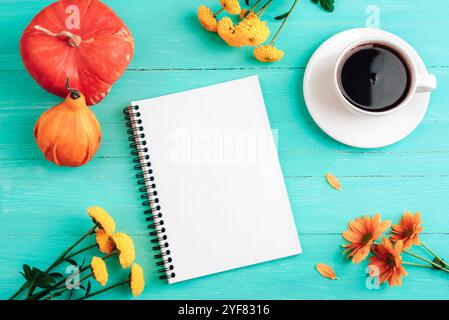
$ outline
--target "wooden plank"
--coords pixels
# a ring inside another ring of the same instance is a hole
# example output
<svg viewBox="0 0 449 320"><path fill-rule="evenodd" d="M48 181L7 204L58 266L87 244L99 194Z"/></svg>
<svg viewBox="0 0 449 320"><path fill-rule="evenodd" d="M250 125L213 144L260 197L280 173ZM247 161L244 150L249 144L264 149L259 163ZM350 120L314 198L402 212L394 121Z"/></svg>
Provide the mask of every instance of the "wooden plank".
<svg viewBox="0 0 449 320"><path fill-rule="evenodd" d="M449 66L449 57L445 53L449 48L449 43L440 40L440 35L449 34L449 25L444 14L449 8L449 3L444 0L434 0L430 6L428 0L416 0L411 3L396 1L360 0L356 2L339 1L333 14L328 14L309 1L303 1L291 18L284 32L276 44L287 52L285 59L271 67L276 68L304 67L314 50L326 39L337 32L352 28L365 26L368 15L366 11L369 6L377 5L380 11L381 27L398 34L417 47L427 63L433 66ZM247 48L236 49L228 47L215 35L201 29L196 17L196 10L201 2L181 1L161 1L134 0L132 4L121 1L106 0L105 2L117 12L133 32L136 42L136 54L130 68L135 69L167 69L180 68L184 69L201 68L223 69L230 68L260 68L262 65L253 59L251 49ZM4 50L0 51L0 70L23 70L18 48L20 35L35 14L53 0L36 0L3 0L0 4L1 19L0 27L8 31L3 34L2 41ZM291 6L288 1L272 4L265 14L274 34L280 22L274 20L275 16L285 12ZM204 1L202 3L216 9L220 8L216 1ZM428 23L431 16L433 23ZM431 45L438 42L438 47Z"/></svg>
<svg viewBox="0 0 449 320"><path fill-rule="evenodd" d="M302 82L303 70L239 70L237 71L173 71L127 72L104 101L93 109L102 124L104 132L104 142L108 144L124 142L127 138L123 136L123 118L120 110L131 101L181 91L247 76L258 74L260 79L272 128L279 130L280 150L313 151L327 149L331 151L356 151L356 149L339 144L330 139L314 124L305 106L302 94ZM62 100L47 93L36 85L25 72L0 72L0 77L7 77L8 81L1 84L0 88L8 93L0 102L0 126L25 148L24 153L29 153L33 146L32 131L37 118L46 110ZM381 152L402 152L407 151L434 152L449 151L449 143L448 139L437 139L448 135L449 109L445 107L446 100L445 93L449 88L449 68L436 68L431 71L436 74L439 80L439 88L433 93L428 112L421 126L407 139L391 147L377 150ZM20 150L11 146L10 135L2 135L0 139L0 158L9 157L18 158L17 154Z"/></svg>
<svg viewBox="0 0 449 320"><path fill-rule="evenodd" d="M147 287L140 299L345 299L447 299L449 286L446 273L413 267L406 267L409 275L403 279L403 288L389 288L383 284L379 289L367 289L366 261L358 265L346 262L339 247L340 237L332 235L316 235L302 236L302 244L305 253L298 256L213 275L173 285L158 280L151 251L143 249L149 247L145 237L134 235L138 247L137 260L145 270ZM37 266L44 267L72 242L76 240L75 235L59 235L51 237L51 233L46 236L39 237L19 234L13 237L1 235L0 242L15 243L15 255L2 264L0 299L4 299L10 296L23 282L18 272L24 262ZM449 242L449 235L423 235L427 244L445 256L449 255L449 246L440 245ZM315 270L314 265L319 262L329 263L336 271L340 280L334 281L322 278ZM114 259L107 259L111 277L110 284L126 278L127 272L120 269ZM98 296L97 299L126 299L131 298L128 287L123 287ZM0 246L0 255L10 255L6 248ZM426 255L422 248L414 248L413 252ZM417 262L407 256L403 260ZM98 289L100 285L94 284L94 290Z"/></svg>
<svg viewBox="0 0 449 320"><path fill-rule="evenodd" d="M0 185L2 221L4 225L15 225L14 229L6 228L3 233L13 236L16 232L36 234L54 233L63 226L69 226L78 231L84 220L85 208L95 205L106 207L131 232L141 232L145 227L140 195L137 190L136 180L128 159L104 159L100 162L90 164L75 171L37 163L25 169L6 167L7 176L2 179ZM449 207L449 199L443 195L449 193L448 177L427 176L412 176L408 177L392 176L339 176L342 183L343 193L336 192L326 183L323 172L323 176L309 177L287 177L286 182L297 226L301 234L339 233L345 230L347 222L358 216L380 212L387 219L397 221L405 210L417 211L422 210L425 223L425 231L433 233L449 233L449 218L444 208ZM66 232L61 229L60 233Z"/></svg>

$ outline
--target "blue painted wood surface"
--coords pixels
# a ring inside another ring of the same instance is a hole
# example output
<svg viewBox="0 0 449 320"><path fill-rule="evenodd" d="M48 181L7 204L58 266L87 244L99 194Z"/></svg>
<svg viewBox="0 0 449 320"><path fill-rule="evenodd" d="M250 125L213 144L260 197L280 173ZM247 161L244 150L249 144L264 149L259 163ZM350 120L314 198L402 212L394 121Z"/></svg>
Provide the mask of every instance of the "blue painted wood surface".
<svg viewBox="0 0 449 320"><path fill-rule="evenodd" d="M52 1L2 0L0 4L0 28L1 32L0 65L0 298L6 299L23 283L19 271L23 262L43 268L92 225L84 212L88 206L101 205L116 218L119 229L134 236L139 261L146 271L147 288L140 299L224 299L229 298L318 299L430 299L449 299L449 276L434 271L410 267L402 288L382 287L378 290L368 290L365 285L365 264L355 265L346 262L341 254L341 233L349 220L359 215L380 212L387 219L398 220L404 210L422 210L425 231L421 239L444 256L449 257L449 108L448 104L449 80L448 1L438 0L391 1L371 0L347 1L337 0L334 14L325 13L308 0L302 1L277 42L278 46L286 51L286 58L277 64L263 65L254 60L249 49L235 49L225 46L221 40L201 29L194 15L200 2L188 1L106 1L123 19L132 31L136 41L136 55L128 70L101 104L93 108L103 127L104 140L99 152L89 164L77 169L59 168L44 160L34 142L32 132L35 121L44 110L60 101L36 85L23 68L18 48L21 33L34 15ZM254 74L259 74L272 127L279 131L279 154L304 252L300 256L228 272L171 286L158 281L132 168L121 110L130 101L179 91ZM428 113L419 128L405 140L393 146L377 150L358 150L334 142L318 129L307 113L301 91L304 69L312 53L325 39L342 30L366 25L367 8L372 5L379 7L381 27L397 34L411 43L422 56L430 71L438 76L439 88L432 96ZM279 23L272 18L290 8L290 1L275 1L265 14L273 30ZM321 278L313 267L318 261L334 266L341 280L331 281ZM334 192L323 179L326 172L332 172L341 178L343 193ZM99 296L100 299L129 299L130 295L126 287ZM126 275L113 263L111 282ZM216 1L202 0L204 4L217 8ZM418 247L415 252L425 253Z"/></svg>

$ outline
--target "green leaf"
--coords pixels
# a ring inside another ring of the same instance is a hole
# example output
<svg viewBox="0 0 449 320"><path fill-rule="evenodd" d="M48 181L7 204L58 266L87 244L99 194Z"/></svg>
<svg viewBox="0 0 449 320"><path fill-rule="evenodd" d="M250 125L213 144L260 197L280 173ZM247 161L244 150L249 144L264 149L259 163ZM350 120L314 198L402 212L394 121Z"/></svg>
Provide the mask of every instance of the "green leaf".
<svg viewBox="0 0 449 320"><path fill-rule="evenodd" d="M80 270L83 269L83 268L85 264L86 258L85 256L80 267L79 268Z"/></svg>
<svg viewBox="0 0 449 320"><path fill-rule="evenodd" d="M441 270L441 268L446 268L446 269L448 268L448 264L442 259L440 259L436 257L435 257L432 262L433 262L441 267L438 267L434 265L433 266L434 269Z"/></svg>
<svg viewBox="0 0 449 320"><path fill-rule="evenodd" d="M31 270L30 274L29 272L30 281L36 281L39 277L40 276L45 273L43 271L37 268L33 267Z"/></svg>
<svg viewBox="0 0 449 320"><path fill-rule="evenodd" d="M286 12L285 13L280 15L276 17L275 16L275 20L282 20L286 18L290 11Z"/></svg>
<svg viewBox="0 0 449 320"><path fill-rule="evenodd" d="M78 267L78 266L77 262L72 259L71 259L67 258L69 259L65 259L63 260L69 263L74 266Z"/></svg>
<svg viewBox="0 0 449 320"><path fill-rule="evenodd" d="M62 278L63 276L62 274L57 272L52 272L54 273L49 273L49 276L53 278Z"/></svg>
<svg viewBox="0 0 449 320"><path fill-rule="evenodd" d="M333 12L334 10L334 5L335 1L333 0L313 0L311 1L317 4L319 3L323 9L329 12Z"/></svg>
<svg viewBox="0 0 449 320"><path fill-rule="evenodd" d="M56 280L43 272L41 272L37 277L35 280L35 286L40 288L49 289L53 286L52 285L56 283Z"/></svg>
<svg viewBox="0 0 449 320"><path fill-rule="evenodd" d="M70 291L69 295L68 300L71 300L73 295L74 290L73 289L71 290Z"/></svg>
<svg viewBox="0 0 449 320"><path fill-rule="evenodd" d="M35 287L45 289L50 289L52 286L52 284L42 281L36 281L35 283Z"/></svg>
<svg viewBox="0 0 449 320"><path fill-rule="evenodd" d="M86 291L85 296L89 295L89 294L91 290L91 283L89 280Z"/></svg>
<svg viewBox="0 0 449 320"><path fill-rule="evenodd" d="M31 276L32 270L30 266L26 264L24 264L23 267L23 273L22 273L26 280L29 281L31 280Z"/></svg>
<svg viewBox="0 0 449 320"><path fill-rule="evenodd" d="M29 274L31 271L32 270L30 266L26 264L23 265L23 269L25 273L25 274Z"/></svg>

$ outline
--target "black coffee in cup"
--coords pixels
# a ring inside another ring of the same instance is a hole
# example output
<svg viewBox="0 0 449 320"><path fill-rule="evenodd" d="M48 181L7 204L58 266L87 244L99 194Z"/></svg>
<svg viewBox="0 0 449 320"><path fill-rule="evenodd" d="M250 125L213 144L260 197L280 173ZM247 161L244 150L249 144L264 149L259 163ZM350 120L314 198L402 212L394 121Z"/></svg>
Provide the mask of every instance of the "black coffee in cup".
<svg viewBox="0 0 449 320"><path fill-rule="evenodd" d="M384 112L393 109L400 104L407 98L411 85L411 75L407 64L398 52L391 48L385 45L374 43L362 45L352 50L343 60L339 69L338 79L341 92L348 101L359 109L372 112Z"/></svg>

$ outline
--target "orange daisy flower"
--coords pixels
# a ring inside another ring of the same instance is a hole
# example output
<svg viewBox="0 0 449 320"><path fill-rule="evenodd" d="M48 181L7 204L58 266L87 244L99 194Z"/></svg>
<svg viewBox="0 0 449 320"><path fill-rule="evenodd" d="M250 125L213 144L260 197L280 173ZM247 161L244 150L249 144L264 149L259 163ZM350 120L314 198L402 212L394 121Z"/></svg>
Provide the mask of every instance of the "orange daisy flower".
<svg viewBox="0 0 449 320"><path fill-rule="evenodd" d="M413 245L418 245L421 243L419 238L419 234L423 231L423 227L421 225L421 219L420 212L418 212L413 215L407 211L403 215L399 223L392 226L392 231L393 235L389 239L394 243L402 239L403 243L404 249L407 250Z"/></svg>
<svg viewBox="0 0 449 320"><path fill-rule="evenodd" d="M342 246L347 249L343 252L348 254L348 258L352 257L353 263L359 263L365 259L370 252L372 244L390 227L391 221L386 220L382 222L380 214L377 214L372 217L363 216L362 218L357 218L353 221L349 222L348 226L348 230L342 233L343 238L351 243Z"/></svg>
<svg viewBox="0 0 449 320"><path fill-rule="evenodd" d="M408 274L402 265L402 259L401 255L403 248L403 242L399 239L394 246L388 238L384 237L382 240L382 245L375 245L373 250L374 254L370 259L369 267L371 276L375 275L379 277L379 283L381 284L388 281L389 286L402 286L402 276L406 276Z"/></svg>

